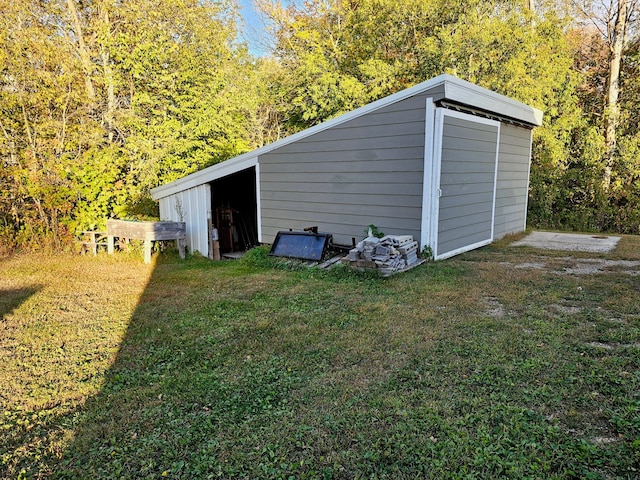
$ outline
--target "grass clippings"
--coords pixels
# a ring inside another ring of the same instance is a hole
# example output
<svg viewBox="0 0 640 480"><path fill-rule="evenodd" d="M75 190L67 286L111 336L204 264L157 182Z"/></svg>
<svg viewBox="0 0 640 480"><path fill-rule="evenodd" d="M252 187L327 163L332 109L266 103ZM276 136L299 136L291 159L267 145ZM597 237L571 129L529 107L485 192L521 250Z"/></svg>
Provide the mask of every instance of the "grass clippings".
<svg viewBox="0 0 640 480"><path fill-rule="evenodd" d="M150 267L129 256L18 256L0 260L0 407L0 475L4 478L291 478L638 478L640 463L640 278L629 273L640 259L638 237L624 237L615 253L594 256L509 247L506 241L386 279L338 267L327 272L269 258L264 249L253 250L243 260L213 263L197 257L183 261L166 254ZM599 271L574 273L572 265L595 265L589 258L598 258Z"/></svg>

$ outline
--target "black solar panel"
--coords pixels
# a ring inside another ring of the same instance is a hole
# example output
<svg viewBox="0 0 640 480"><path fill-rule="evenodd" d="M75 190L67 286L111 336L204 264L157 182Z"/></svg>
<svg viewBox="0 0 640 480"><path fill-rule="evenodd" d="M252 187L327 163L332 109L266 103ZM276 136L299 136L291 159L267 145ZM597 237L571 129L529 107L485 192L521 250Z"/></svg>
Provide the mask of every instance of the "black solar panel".
<svg viewBox="0 0 640 480"><path fill-rule="evenodd" d="M332 237L332 234L295 231L279 231L271 248L270 255L290 258L294 258L306 260L320 261L324 257Z"/></svg>

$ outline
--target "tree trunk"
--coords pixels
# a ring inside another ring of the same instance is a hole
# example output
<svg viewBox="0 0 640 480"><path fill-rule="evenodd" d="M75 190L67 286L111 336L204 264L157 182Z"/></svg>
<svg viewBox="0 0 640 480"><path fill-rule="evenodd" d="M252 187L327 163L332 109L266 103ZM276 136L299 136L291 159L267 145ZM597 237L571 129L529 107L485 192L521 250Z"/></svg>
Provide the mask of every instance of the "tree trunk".
<svg viewBox="0 0 640 480"><path fill-rule="evenodd" d="M610 48L610 53L605 116L605 139L607 150L607 155L603 180L603 186L606 192L610 186L616 146L616 133L619 116L619 111L618 100L620 89L619 83L623 49L624 49L627 26L627 17L629 0L619 0L613 31L612 42Z"/></svg>
<svg viewBox="0 0 640 480"><path fill-rule="evenodd" d="M75 4L75 0L67 0L67 6L74 28L77 39L79 53L85 75L85 83L89 102L92 107L95 105L96 96L92 78L93 69L93 65L91 58L84 40L82 28L80 20Z"/></svg>
<svg viewBox="0 0 640 480"><path fill-rule="evenodd" d="M113 143L115 127L114 123L116 106L116 102L113 70L111 66L111 61L109 53L105 45L101 45L100 51L104 74L104 80L107 90L107 110L104 116L105 120L109 143ZM107 7L105 6L101 16L104 23L103 27L105 32L105 37L110 37L111 33L111 26Z"/></svg>

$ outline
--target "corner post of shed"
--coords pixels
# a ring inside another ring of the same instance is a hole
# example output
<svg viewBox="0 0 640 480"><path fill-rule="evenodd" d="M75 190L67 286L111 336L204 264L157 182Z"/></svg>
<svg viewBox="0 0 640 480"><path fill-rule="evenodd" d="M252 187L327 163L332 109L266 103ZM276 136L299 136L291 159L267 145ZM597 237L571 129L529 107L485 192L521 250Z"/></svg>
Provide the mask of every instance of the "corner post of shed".
<svg viewBox="0 0 640 480"><path fill-rule="evenodd" d="M423 168L422 206L421 223L421 227L420 248L433 247L432 243L433 239L433 208L434 208L432 195L433 185L432 186L434 172L435 124L436 109L433 98L426 98L425 113L424 159Z"/></svg>

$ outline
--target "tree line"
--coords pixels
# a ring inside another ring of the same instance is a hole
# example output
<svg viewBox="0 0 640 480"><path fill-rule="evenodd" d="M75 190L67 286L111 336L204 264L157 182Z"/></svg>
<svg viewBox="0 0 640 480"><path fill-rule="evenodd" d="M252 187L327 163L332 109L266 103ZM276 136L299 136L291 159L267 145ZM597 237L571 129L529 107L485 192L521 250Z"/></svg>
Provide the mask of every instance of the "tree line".
<svg viewBox="0 0 640 480"><path fill-rule="evenodd" d="M265 144L446 72L522 101L545 111L544 125L534 131L528 224L543 228L640 233L640 36L638 32L638 0L599 2L588 0L457 0L309 0L284 4L275 0L256 0L266 25L270 56L253 57L239 37L241 20L238 2L231 0L0 0L0 240L4 250L19 248L65 248L82 230L103 228L107 217L144 218L157 214L149 189Z"/></svg>

